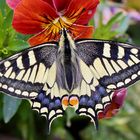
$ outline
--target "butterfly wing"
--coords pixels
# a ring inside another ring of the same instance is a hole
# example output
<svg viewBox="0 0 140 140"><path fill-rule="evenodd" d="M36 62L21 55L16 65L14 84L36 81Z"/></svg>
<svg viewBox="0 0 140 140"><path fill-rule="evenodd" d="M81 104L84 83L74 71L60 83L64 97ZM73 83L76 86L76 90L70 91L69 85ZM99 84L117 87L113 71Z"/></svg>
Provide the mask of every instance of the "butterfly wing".
<svg viewBox="0 0 140 140"><path fill-rule="evenodd" d="M43 86L46 81L42 79L44 75L46 70L51 67L51 66L56 59L57 48L56 44L45 44L43 45L37 46L26 50L20 53L18 53L4 60L0 61L0 90L8 94L19 97L24 98L33 98L37 96L39 94L38 93Z"/></svg>
<svg viewBox="0 0 140 140"><path fill-rule="evenodd" d="M12 96L21 98L30 99L30 101L32 105L32 109L37 110L39 113L47 118L49 126L54 118L55 118L62 115L64 111L64 110L61 104L61 99L62 95L60 93L60 89L57 78L56 74L57 72L57 64L56 60L58 49L58 44L56 43L44 43L46 44L39 45L26 50L20 53L18 53L4 60L0 61L0 91ZM65 93L67 92L63 92L63 97Z"/></svg>
<svg viewBox="0 0 140 140"><path fill-rule="evenodd" d="M78 106L75 106L76 112L81 115L85 115L91 117L97 128L98 126L98 122L97 117L99 112L102 112L107 105L111 103L112 98L114 91L121 88L126 87L134 83L138 80L140 79L139 73L140 65L140 53L139 49L130 45L121 43L117 43L108 41L92 40L80 40L76 42L77 55L79 56L79 64L82 76L82 80L80 81L80 85L77 87L79 92L78 99L79 103Z"/></svg>
<svg viewBox="0 0 140 140"><path fill-rule="evenodd" d="M112 98L113 94L113 92L112 91L107 89L99 83L98 79L97 79L92 71L88 65L80 58L78 58L79 65L80 69L81 77L79 83L79 84L70 94L69 101L71 106L75 108L77 114L78 113L80 115L84 115L90 117L92 122L95 124L96 128L98 128L98 113L103 112L104 108L111 103Z"/></svg>
<svg viewBox="0 0 140 140"><path fill-rule="evenodd" d="M117 43L109 41L91 40L87 40L87 42L83 40L84 41L78 41L77 44L78 54L83 61L94 71L96 77L99 81L100 84L106 88L112 90L121 89L119 88L127 87L131 85L140 79L140 53L140 49L131 45L122 43Z"/></svg>

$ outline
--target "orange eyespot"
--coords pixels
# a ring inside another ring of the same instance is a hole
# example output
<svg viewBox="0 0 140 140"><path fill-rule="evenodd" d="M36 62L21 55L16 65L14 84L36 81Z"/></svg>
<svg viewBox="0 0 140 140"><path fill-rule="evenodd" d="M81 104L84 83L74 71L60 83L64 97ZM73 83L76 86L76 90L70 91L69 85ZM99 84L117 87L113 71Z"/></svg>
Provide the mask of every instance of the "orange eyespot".
<svg viewBox="0 0 140 140"><path fill-rule="evenodd" d="M69 101L69 103L71 106L75 106L79 104L79 101L77 97L71 97Z"/></svg>
<svg viewBox="0 0 140 140"><path fill-rule="evenodd" d="M68 97L67 96L63 98L62 101L62 105L67 106L68 106L69 102L68 104Z"/></svg>

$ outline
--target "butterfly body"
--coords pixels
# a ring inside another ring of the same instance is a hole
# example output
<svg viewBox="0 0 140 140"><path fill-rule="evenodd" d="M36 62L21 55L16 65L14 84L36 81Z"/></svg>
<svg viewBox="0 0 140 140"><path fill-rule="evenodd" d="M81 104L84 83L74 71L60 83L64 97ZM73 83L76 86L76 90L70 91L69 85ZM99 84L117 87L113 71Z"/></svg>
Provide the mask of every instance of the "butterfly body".
<svg viewBox="0 0 140 140"><path fill-rule="evenodd" d="M49 126L54 119L64 114L66 108L69 106L73 107L79 115L84 115L89 116L94 123L98 128L98 114L101 112L111 103L114 91L131 85L140 79L140 50L132 45L107 41L95 40L89 39L77 40L75 41L67 31L66 29L62 29L62 33L59 42L50 42L33 47L16 54L4 60L0 61L0 91L6 93L15 97L24 98L30 100L32 105L32 109L37 110L41 115L46 117L48 122Z"/></svg>

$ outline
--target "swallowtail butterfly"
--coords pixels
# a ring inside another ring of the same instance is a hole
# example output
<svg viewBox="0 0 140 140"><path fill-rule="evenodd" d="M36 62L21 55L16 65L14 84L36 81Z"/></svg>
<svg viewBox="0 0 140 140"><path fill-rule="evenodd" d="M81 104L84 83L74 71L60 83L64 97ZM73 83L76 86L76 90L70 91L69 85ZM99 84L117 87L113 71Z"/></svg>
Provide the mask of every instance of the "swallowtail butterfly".
<svg viewBox="0 0 140 140"><path fill-rule="evenodd" d="M32 109L38 111L41 115L46 117L50 127L51 122L56 118L63 115L66 108L69 106L73 107L79 115L84 115L89 116L96 126L98 126L98 121L97 116L99 112L103 111L106 106L111 103L112 98L114 91L128 86L134 83L140 79L140 49L136 48L131 45L122 43L117 43L110 41L105 41L89 39L78 40L74 41L66 29L62 29L61 36L59 42L49 42L27 49L22 52L16 54L4 60L0 61L0 91L15 97L29 99L32 104Z"/></svg>

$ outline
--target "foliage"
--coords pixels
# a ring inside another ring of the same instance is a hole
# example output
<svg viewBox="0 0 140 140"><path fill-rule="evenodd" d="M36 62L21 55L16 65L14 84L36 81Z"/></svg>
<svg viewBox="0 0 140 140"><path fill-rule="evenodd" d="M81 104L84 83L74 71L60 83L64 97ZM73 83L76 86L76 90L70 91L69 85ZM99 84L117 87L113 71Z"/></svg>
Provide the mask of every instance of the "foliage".
<svg viewBox="0 0 140 140"><path fill-rule="evenodd" d="M117 116L112 118L108 120L100 120L100 125L99 132L95 131L94 127L90 122L89 118L83 117L78 117L72 112L74 110L68 109L64 117L58 119L54 121L50 135L47 135L46 120L38 115L36 112L32 111L28 102L26 101L22 101L18 99L14 99L6 95L0 94L0 135L4 135L21 139L28 140L35 140L39 139L43 140L48 139L53 140L80 140L78 139L87 140L102 140L106 139L113 140L139 140L140 134L140 126L137 124L140 123L140 94L140 88L138 83L134 86L129 88L127 100L124 105L120 112ZM133 27L137 25L137 27L140 28L140 24L136 23L130 26L130 20L126 15L125 17L122 13L118 13L111 17L107 24L103 24L102 7L101 5L98 12L99 19L98 23L99 23L98 27L95 32L94 38L110 40L115 40L124 42L129 41L134 42L140 45L139 38L139 34L138 29ZM30 37L21 35L14 31L11 25L12 17L13 13L7 6L5 3L5 0L0 0L0 57L3 58L22 50L28 47L26 40ZM104 0L103 5L106 6L106 2ZM93 24L93 21L90 22Z"/></svg>

